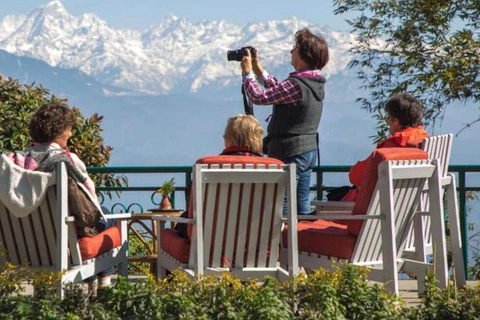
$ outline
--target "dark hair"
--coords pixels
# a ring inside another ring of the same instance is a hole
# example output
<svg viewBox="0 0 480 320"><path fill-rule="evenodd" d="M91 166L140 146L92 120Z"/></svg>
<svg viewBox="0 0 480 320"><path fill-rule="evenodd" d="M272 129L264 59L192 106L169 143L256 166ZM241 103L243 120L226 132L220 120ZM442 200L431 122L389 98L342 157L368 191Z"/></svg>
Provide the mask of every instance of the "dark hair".
<svg viewBox="0 0 480 320"><path fill-rule="evenodd" d="M329 60L328 46L326 41L323 37L314 35L306 28L300 30L295 33L295 39L296 45L299 51L300 58L311 68L315 68L322 69L326 65Z"/></svg>
<svg viewBox="0 0 480 320"><path fill-rule="evenodd" d="M419 101L411 95L406 93L400 93L390 98L387 102L385 108L386 112L391 116L397 119L400 123L403 128L410 127L416 127L422 124L423 108Z"/></svg>
<svg viewBox="0 0 480 320"><path fill-rule="evenodd" d="M29 132L33 141L37 143L49 143L53 141L58 137L66 130L74 125L76 117L73 111L66 105L59 103L50 103L42 106L34 115L29 124Z"/></svg>

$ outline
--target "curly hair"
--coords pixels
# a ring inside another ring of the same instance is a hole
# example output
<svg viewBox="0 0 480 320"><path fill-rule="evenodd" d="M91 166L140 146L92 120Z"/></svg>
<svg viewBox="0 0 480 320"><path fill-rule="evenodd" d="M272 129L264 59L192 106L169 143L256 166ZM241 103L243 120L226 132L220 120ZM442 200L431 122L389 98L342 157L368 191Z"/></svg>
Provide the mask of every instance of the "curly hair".
<svg viewBox="0 0 480 320"><path fill-rule="evenodd" d="M226 140L230 142L233 146L238 147L246 148L252 151L252 152L261 153L263 146L263 141L262 137L263 133L263 129L257 120L251 115L239 114L228 119L226 127L224 136Z"/></svg>
<svg viewBox="0 0 480 320"><path fill-rule="evenodd" d="M412 127L416 127L422 124L423 113L424 111L422 106L418 100L411 95L406 93L400 93L390 98L387 102L385 108L386 112L391 116L397 119L400 123L403 128Z"/></svg>
<svg viewBox="0 0 480 320"><path fill-rule="evenodd" d="M33 141L37 143L49 143L53 141L58 137L66 130L75 124L76 117L73 111L66 105L59 103L50 103L44 105L35 113L30 122L29 127L29 132Z"/></svg>
<svg viewBox="0 0 480 320"><path fill-rule="evenodd" d="M322 36L317 36L310 32L308 28L305 28L300 30L295 33L295 37L296 47L298 48L300 57L310 68L322 69L329 61L329 57L328 46L326 41Z"/></svg>

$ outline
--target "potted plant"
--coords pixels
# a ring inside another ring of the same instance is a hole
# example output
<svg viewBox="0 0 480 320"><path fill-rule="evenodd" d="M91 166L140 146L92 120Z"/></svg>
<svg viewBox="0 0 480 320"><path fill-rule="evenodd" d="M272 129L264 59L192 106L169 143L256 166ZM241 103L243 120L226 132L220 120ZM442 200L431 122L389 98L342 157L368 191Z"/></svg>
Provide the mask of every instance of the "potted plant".
<svg viewBox="0 0 480 320"><path fill-rule="evenodd" d="M162 200L160 203L159 208L162 210L168 210L172 209L172 205L169 198L169 194L175 191L175 185L174 178L170 179L172 180L166 181L162 184L161 188L156 191L157 193L161 193L162 195Z"/></svg>

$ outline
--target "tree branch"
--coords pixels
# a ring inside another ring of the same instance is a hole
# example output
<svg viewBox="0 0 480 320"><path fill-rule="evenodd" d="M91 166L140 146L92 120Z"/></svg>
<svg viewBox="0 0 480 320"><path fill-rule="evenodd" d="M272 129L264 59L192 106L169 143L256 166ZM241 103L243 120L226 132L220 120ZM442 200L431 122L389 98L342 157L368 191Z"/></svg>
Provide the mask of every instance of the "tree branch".
<svg viewBox="0 0 480 320"><path fill-rule="evenodd" d="M472 127L470 126L478 122L480 122L480 116L479 118L472 122L467 124L463 124L465 125L460 131L455 134L455 137L458 137L460 133L468 128Z"/></svg>

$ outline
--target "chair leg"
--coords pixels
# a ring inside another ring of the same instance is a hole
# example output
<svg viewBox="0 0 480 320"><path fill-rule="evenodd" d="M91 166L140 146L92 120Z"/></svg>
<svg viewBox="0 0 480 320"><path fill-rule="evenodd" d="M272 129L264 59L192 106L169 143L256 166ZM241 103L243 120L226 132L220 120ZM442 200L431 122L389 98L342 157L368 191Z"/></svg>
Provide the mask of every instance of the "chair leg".
<svg viewBox="0 0 480 320"><path fill-rule="evenodd" d="M126 259L122 259L122 262L118 264L118 274L123 277L128 278L128 260Z"/></svg>
<svg viewBox="0 0 480 320"><path fill-rule="evenodd" d="M417 287L418 295L419 297L423 297L425 290L425 284L426 272L422 270L423 271L417 271L416 275L417 277Z"/></svg>
<svg viewBox="0 0 480 320"><path fill-rule="evenodd" d="M167 274L167 269L160 264L157 264L157 273L158 279L162 279L166 278Z"/></svg>
<svg viewBox="0 0 480 320"><path fill-rule="evenodd" d="M451 176L452 182L446 187L446 191L447 209L450 228L451 242L452 252L455 271L455 278L457 287L462 287L466 285L466 279L462 248L462 242L460 230L460 223L456 193L456 188L455 177L452 173L448 175Z"/></svg>
<svg viewBox="0 0 480 320"><path fill-rule="evenodd" d="M57 294L60 299L63 299L65 294L64 293L64 284L65 284L62 277L56 286L56 288Z"/></svg>

